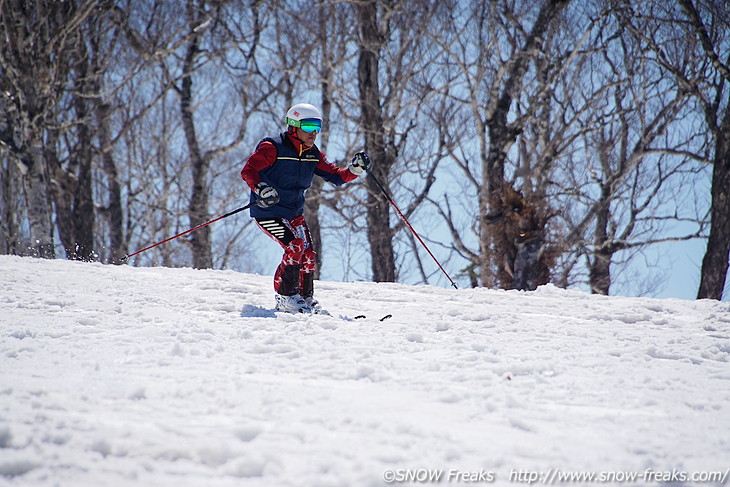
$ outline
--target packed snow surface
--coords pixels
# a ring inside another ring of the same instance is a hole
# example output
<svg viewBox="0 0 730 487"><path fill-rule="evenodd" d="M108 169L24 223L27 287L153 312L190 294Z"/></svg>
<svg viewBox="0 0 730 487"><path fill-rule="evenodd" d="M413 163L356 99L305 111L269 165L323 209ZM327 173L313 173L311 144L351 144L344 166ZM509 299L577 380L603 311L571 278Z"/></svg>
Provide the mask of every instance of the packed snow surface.
<svg viewBox="0 0 730 487"><path fill-rule="evenodd" d="M225 271L117 266L1 256L0 265L0 486L376 486L388 484L501 485L567 482L565 475L585 475L571 485L608 484L723 485L730 469L730 304L726 302L604 297L546 286L534 292L509 292L481 289L452 289L394 284L317 282L317 297L333 316L275 314L270 277Z"/></svg>

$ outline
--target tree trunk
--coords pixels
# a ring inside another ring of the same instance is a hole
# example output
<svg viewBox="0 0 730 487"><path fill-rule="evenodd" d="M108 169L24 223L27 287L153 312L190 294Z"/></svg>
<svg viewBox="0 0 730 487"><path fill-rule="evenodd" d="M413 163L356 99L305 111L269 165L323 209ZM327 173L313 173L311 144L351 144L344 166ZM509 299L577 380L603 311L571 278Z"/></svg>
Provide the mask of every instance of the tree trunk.
<svg viewBox="0 0 730 487"><path fill-rule="evenodd" d="M610 212L610 207L608 201L611 197L610 190L604 187L602 200L603 199L605 203L596 214L596 227L594 233L594 245L595 249L592 258L589 259L589 283L591 292L595 294L608 295L611 283L610 266L612 259L612 254L608 248L609 238L607 229Z"/></svg>
<svg viewBox="0 0 730 487"><path fill-rule="evenodd" d="M28 206L28 216L30 231L30 245L28 251L31 256L51 259L55 257L51 208L48 194L49 190L47 167L41 143L37 136L32 139L27 160L21 162L21 171L23 175L23 186Z"/></svg>
<svg viewBox="0 0 730 487"><path fill-rule="evenodd" d="M117 169L112 152L110 132L109 128L110 106L99 99L96 99L96 116L101 155L102 167L107 179L108 197L108 203L101 211L102 215L108 220L109 254L108 261L112 264L120 264L124 262L122 258L127 254L127 243L124 238L123 217L123 212L121 194L122 192Z"/></svg>
<svg viewBox="0 0 730 487"><path fill-rule="evenodd" d="M16 165L9 158L2 163L2 172L0 176L0 209L3 209L0 213L0 254L15 255L19 253L19 213L18 208L19 190L15 182L19 177Z"/></svg>
<svg viewBox="0 0 730 487"><path fill-rule="evenodd" d="M698 299L707 298L721 300L727 275L730 256L730 107L726 105L723 114L717 113L717 118L723 117L720 126L716 128L715 115L706 110L709 125L713 130L715 141L715 152L711 192L711 225L707 248L702 265ZM716 47L710 36L695 5L689 0L677 0L687 15L693 28L701 43L703 49L713 66L724 79L725 88L730 81L729 55L723 61L716 49L720 50L720 43ZM721 84L719 90L724 89Z"/></svg>
<svg viewBox="0 0 730 487"><path fill-rule="evenodd" d="M92 131L89 126L89 111L87 107L88 102L84 85L88 79L88 70L83 66L80 70L79 77L82 86L77 86L73 96L77 121L77 142L70 156L70 161L67 168L61 167L59 161L53 160L53 156L48 156L48 163L53 177L52 194L56 209L57 228L68 259L86 261L94 260L94 224L95 220L92 185ZM82 61L78 64L82 65L87 61Z"/></svg>
<svg viewBox="0 0 730 487"><path fill-rule="evenodd" d="M711 224L706 253L703 258L698 299L707 298L721 300L728 271L728 262L730 258L730 108L726 107L723 122L716 134L716 148L711 189L712 202L711 207Z"/></svg>
<svg viewBox="0 0 730 487"><path fill-rule="evenodd" d="M524 127L508 122L508 117L514 100L520 96L523 80L528 68L529 62L535 52L541 48L545 34L553 21L570 0L551 0L544 3L526 40L519 53L515 54L503 85L499 91L500 95L489 109L486 124L489 140L483 172L486 187L481 190L480 201L487 200L487 214L496 215L502 212L502 189L506 183L505 178L505 160L509 151ZM513 269L508 269L509 256L505 254L514 246L506 233L499 232L482 222L481 229L486 232L482 234L481 252L487 252L484 256L491 266L496 267L496 283L506 290L512 288L514 282ZM491 274L482 268L482 279L491 278ZM487 218L482 213L481 218Z"/></svg>
<svg viewBox="0 0 730 487"><path fill-rule="evenodd" d="M0 88L7 103L5 107L8 129L2 134L11 138L6 143L13 151L13 160L18 164L27 206L30 242L26 254L44 258L55 258L53 236L52 211L49 195L49 173L44 151L44 129L47 118L57 98L59 89L53 76L60 77L64 70L46 49L50 39L55 38L56 31L70 8L64 4L45 2L23 2L16 0L0 3L0 19L2 34L0 45L0 60L3 66L0 78Z"/></svg>
<svg viewBox="0 0 730 487"><path fill-rule="evenodd" d="M373 173L389 192L388 177L393 163L392 156L386 152L383 117L380 99L378 55L382 44L378 31L377 22L377 2L371 1L359 6L360 46L358 65L359 88L361 111L361 127L364 133L365 147L373 162ZM368 179L367 184L369 192L367 214L367 227L368 239L371 249L372 280L376 282L395 282L396 274L393 244L393 234L389 218L389 204L373 180Z"/></svg>
<svg viewBox="0 0 730 487"><path fill-rule="evenodd" d="M184 63L182 85L180 95L182 118L192 169L192 192L189 207L190 226L194 227L203 223L209 219L208 208L208 199L207 178L209 162L202 154L198 141L193 114L192 78L195 60L199 50L199 40L197 34L193 34L188 47ZM212 268L212 257L210 229L206 226L190 234L190 241L192 249L193 267L199 269ZM191 15L191 25L193 24Z"/></svg>

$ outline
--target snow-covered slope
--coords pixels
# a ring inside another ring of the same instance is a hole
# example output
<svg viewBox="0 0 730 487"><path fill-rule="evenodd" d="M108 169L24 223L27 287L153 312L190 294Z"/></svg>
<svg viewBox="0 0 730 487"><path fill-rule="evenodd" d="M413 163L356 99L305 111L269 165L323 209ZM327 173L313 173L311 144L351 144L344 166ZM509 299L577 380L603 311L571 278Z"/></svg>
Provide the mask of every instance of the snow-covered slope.
<svg viewBox="0 0 730 487"><path fill-rule="evenodd" d="M661 475L673 485L721 485L730 468L730 303L603 297L547 286L531 293L390 284L318 282L317 296L334 317L274 315L270 277L223 271L124 267L1 256L0 261L0 486L376 486L394 480L401 485L439 476L446 485L506 485L536 480L558 483L566 475L597 475L616 484L635 475L634 485L649 485ZM590 485L588 477L572 485Z"/></svg>

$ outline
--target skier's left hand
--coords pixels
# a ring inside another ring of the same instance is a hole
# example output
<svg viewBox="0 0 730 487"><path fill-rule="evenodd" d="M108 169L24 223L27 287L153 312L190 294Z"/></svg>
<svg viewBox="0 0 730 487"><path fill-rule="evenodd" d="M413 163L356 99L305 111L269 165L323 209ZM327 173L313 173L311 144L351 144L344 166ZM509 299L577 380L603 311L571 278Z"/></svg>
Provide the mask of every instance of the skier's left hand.
<svg viewBox="0 0 730 487"><path fill-rule="evenodd" d="M369 170L372 166L372 162L370 158L366 152L362 151L355 154L348 168L353 174L360 175L366 170Z"/></svg>

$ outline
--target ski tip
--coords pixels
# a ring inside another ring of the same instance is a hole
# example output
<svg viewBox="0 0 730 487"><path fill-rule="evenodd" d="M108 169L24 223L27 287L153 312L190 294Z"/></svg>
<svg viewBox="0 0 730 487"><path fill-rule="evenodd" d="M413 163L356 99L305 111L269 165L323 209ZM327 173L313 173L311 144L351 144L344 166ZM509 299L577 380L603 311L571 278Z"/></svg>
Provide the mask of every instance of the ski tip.
<svg viewBox="0 0 730 487"><path fill-rule="evenodd" d="M392 318L392 314L387 314L377 320L381 322L386 320L390 318ZM355 320L362 319L366 319L366 315L360 314L362 315L358 315L353 318Z"/></svg>

